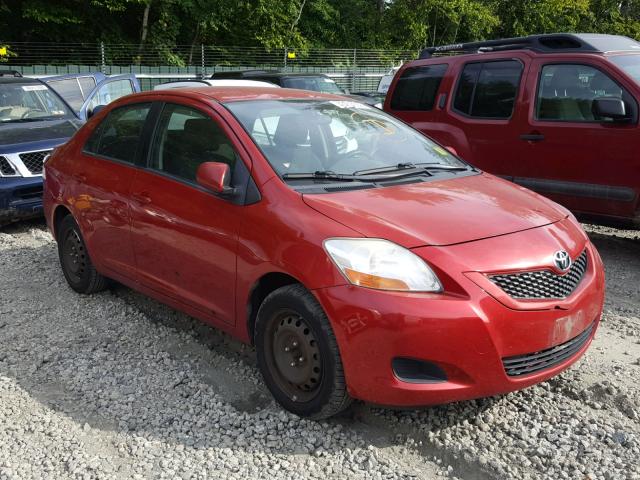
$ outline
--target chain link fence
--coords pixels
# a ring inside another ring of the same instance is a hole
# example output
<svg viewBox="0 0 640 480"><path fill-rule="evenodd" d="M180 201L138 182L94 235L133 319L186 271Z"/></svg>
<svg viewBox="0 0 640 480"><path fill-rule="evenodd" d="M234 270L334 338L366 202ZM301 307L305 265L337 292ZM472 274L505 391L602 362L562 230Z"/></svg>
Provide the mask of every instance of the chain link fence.
<svg viewBox="0 0 640 480"><path fill-rule="evenodd" d="M258 47L215 46L198 44L167 47L143 46L127 44L85 43L37 43L5 42L6 49L0 57L0 69L16 69L24 75L47 75L101 71L106 74L133 73L140 79L143 89L150 89L156 84L167 80L200 77L207 77L216 72L243 69L262 69L310 73L326 73L342 87L353 91L370 91L375 90L381 77L391 68L411 59L417 58L418 52L411 50L319 49L299 49L287 48L268 50Z"/></svg>

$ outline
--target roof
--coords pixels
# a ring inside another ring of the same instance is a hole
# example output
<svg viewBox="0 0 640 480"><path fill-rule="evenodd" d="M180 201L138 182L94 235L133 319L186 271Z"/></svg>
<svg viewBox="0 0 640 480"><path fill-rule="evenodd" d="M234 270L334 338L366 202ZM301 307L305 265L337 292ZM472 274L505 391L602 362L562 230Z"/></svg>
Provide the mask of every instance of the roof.
<svg viewBox="0 0 640 480"><path fill-rule="evenodd" d="M443 55L464 53L468 54L523 49L533 50L539 53L605 53L617 51L640 51L640 43L628 37L613 35L586 33L555 33L503 39L446 45L427 48L422 51L419 58L424 59L430 58L435 55Z"/></svg>
<svg viewBox="0 0 640 480"><path fill-rule="evenodd" d="M0 84L40 84L42 83L39 79L24 77L16 77L0 76Z"/></svg>
<svg viewBox="0 0 640 480"><path fill-rule="evenodd" d="M344 101L346 97L339 95L327 94L313 91L294 89L288 89L261 87L187 87L176 89L154 90L127 96L126 98L139 97L151 98L155 96L171 95L188 97L192 98L203 97L211 99L221 103L237 101L258 100L287 100L291 99L306 100L335 100Z"/></svg>
<svg viewBox="0 0 640 480"><path fill-rule="evenodd" d="M279 86L273 83L248 79L237 79L202 79L182 80L165 82L154 86L152 90L163 90L175 88L196 88L204 86L212 86L241 87L239 86L251 87L280 88Z"/></svg>
<svg viewBox="0 0 640 480"><path fill-rule="evenodd" d="M317 77L319 76L328 78L326 74L321 73L289 72L285 72L270 70L244 70L241 71L216 72L210 77L213 79L218 79L230 77L239 77L246 78L259 77L263 78L270 77L274 78L291 77Z"/></svg>

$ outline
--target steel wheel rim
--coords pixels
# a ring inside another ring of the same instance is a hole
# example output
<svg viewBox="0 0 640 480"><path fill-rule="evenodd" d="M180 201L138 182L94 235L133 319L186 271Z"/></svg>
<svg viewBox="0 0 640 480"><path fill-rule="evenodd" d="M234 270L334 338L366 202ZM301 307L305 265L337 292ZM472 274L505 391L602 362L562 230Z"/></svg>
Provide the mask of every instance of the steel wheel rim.
<svg viewBox="0 0 640 480"><path fill-rule="evenodd" d="M275 314L270 320L267 331L268 335L265 339L266 363L272 377L279 388L289 399L295 402L307 402L313 399L318 394L322 379L323 372L318 343L312 330L302 316L292 311L287 310Z"/></svg>
<svg viewBox="0 0 640 480"><path fill-rule="evenodd" d="M70 279L75 283L81 281L86 270L86 254L84 246L78 234L75 230L70 230L66 235L63 247L62 257L65 270Z"/></svg>

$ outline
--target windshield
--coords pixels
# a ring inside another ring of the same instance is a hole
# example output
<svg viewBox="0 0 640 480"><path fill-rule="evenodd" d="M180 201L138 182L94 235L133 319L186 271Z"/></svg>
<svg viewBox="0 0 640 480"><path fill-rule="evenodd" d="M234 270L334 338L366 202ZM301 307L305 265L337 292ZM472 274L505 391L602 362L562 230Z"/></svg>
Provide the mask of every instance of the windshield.
<svg viewBox="0 0 640 480"><path fill-rule="evenodd" d="M636 81L636 83L640 83L640 55L616 55L608 57L612 62L622 69Z"/></svg>
<svg viewBox="0 0 640 480"><path fill-rule="evenodd" d="M65 117L70 114L69 110L56 94L49 89L46 85L35 83L6 83L0 85L0 122L3 123L36 120L42 120Z"/></svg>
<svg viewBox="0 0 640 480"><path fill-rule="evenodd" d="M427 164L455 168L463 168L467 166L444 149L416 131L378 109L352 101L306 100L261 100L257 101L240 101L227 103L226 107L235 115L252 137L279 175L299 173L328 172L351 175L374 169L408 165Z"/></svg>
<svg viewBox="0 0 640 480"><path fill-rule="evenodd" d="M282 87L316 91L326 93L342 94L344 93L332 79L321 76L312 76L308 77L290 77L282 79Z"/></svg>

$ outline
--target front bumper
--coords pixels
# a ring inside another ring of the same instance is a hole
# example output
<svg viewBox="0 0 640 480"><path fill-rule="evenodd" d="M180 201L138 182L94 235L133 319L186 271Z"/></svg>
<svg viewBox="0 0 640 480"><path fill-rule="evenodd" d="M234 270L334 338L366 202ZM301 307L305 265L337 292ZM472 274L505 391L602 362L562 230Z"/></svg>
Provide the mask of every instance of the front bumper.
<svg viewBox="0 0 640 480"><path fill-rule="evenodd" d="M7 224L20 219L42 216L42 198L43 186L42 177L37 177L14 177L0 178L0 226Z"/></svg>
<svg viewBox="0 0 640 480"><path fill-rule="evenodd" d="M331 320L339 345L349 392L353 397L376 404L399 406L426 406L495 395L521 389L553 377L574 363L587 350L599 323L604 300L604 276L601 260L592 245L587 244L591 264L580 285L561 307L533 310L517 310L508 307L491 296L463 274L456 279L466 293L424 294L376 291L352 286L337 286L313 291ZM534 373L515 376L507 375L502 359L539 352L565 343L591 328L587 338L573 354L554 365ZM446 381L421 383L400 380L393 371L392 360L399 357L422 360L436 365L446 373Z"/></svg>

